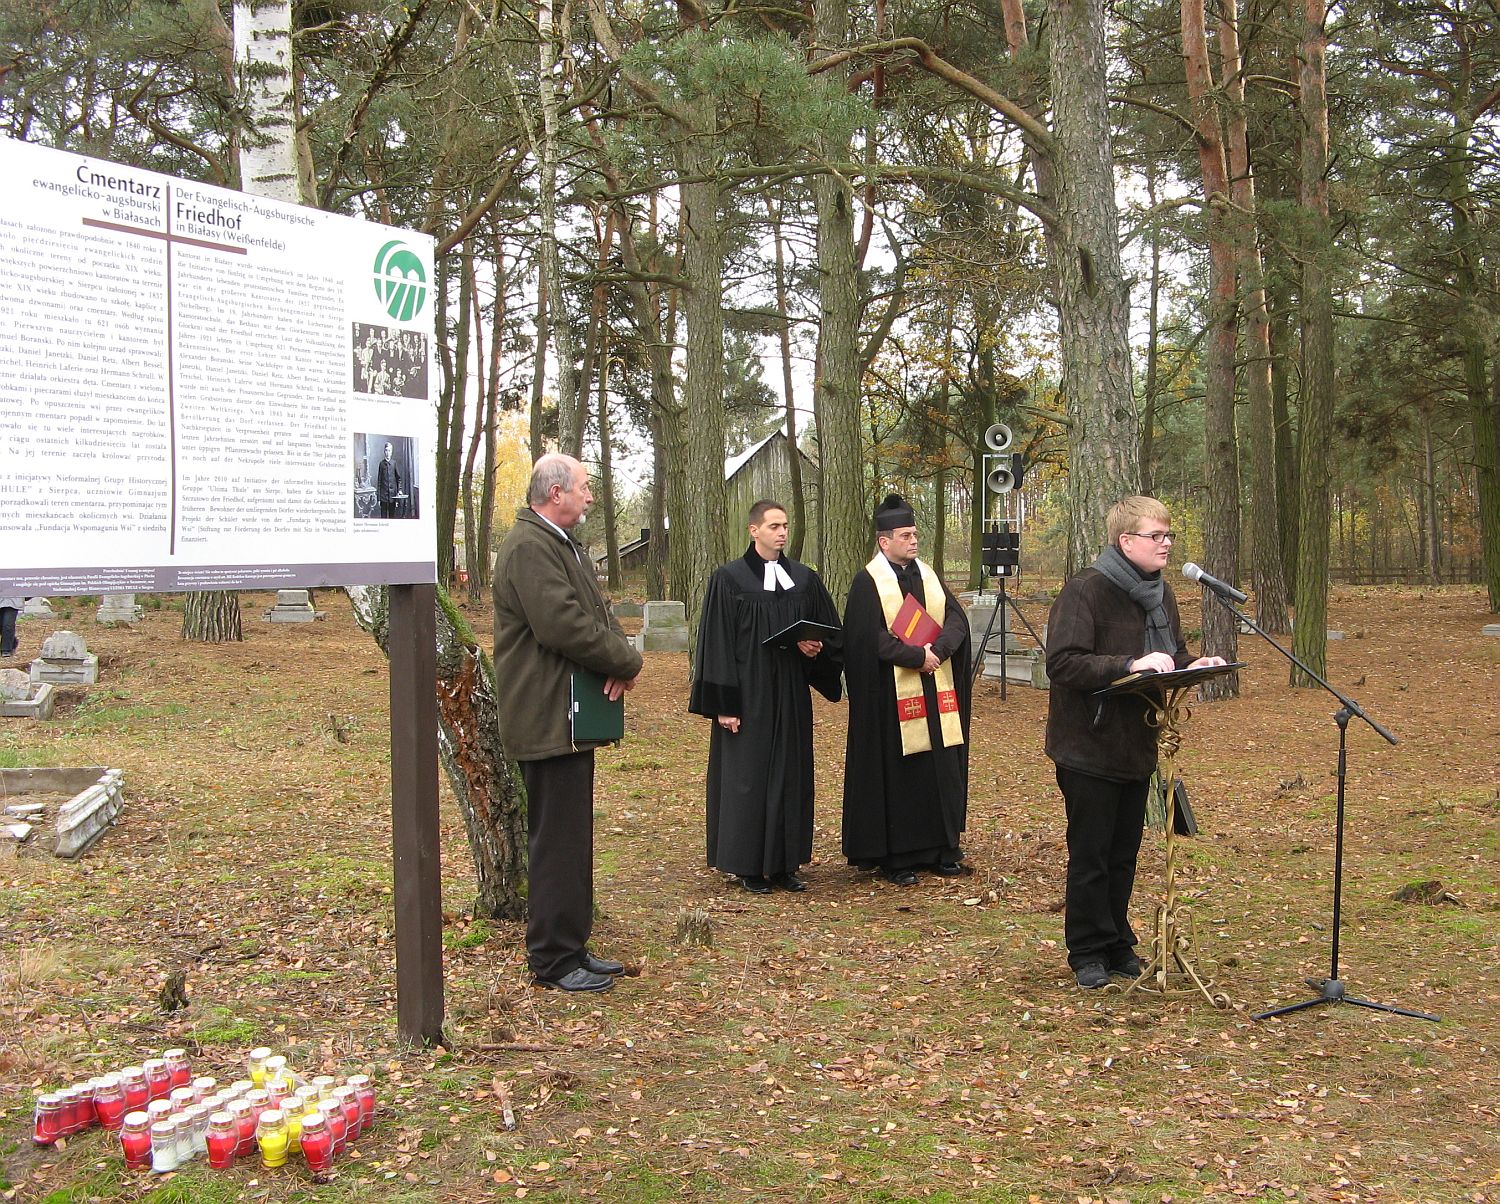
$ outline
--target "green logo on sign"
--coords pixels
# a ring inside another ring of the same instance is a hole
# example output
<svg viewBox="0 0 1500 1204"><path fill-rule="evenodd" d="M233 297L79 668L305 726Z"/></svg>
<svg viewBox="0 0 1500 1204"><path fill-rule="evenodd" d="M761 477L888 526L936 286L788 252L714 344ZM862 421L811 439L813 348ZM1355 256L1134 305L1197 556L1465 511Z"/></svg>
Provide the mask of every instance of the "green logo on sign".
<svg viewBox="0 0 1500 1204"><path fill-rule="evenodd" d="M381 248L374 260L374 281L376 294L388 314L397 321L410 321L423 307L428 294L423 263L417 255L398 240L392 240Z"/></svg>

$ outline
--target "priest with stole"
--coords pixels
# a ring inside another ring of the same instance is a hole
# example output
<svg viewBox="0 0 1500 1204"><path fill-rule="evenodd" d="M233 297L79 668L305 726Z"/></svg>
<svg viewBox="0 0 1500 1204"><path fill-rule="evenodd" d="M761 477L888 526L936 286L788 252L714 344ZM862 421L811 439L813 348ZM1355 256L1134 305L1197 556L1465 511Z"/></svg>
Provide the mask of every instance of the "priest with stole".
<svg viewBox="0 0 1500 1204"><path fill-rule="evenodd" d="M970 690L970 642L967 615L933 568L917 559L918 539L913 510L899 495L889 494L875 511L878 552L853 579L844 619L845 669L850 704L844 789L843 849L851 865L880 869L888 880L901 885L915 884L919 867L947 877L962 873L960 840L966 824Z"/></svg>
<svg viewBox="0 0 1500 1204"><path fill-rule="evenodd" d="M766 895L774 886L794 892L807 889L797 870L811 858L814 796L811 687L835 703L842 695L839 618L830 596L816 572L782 554L789 530L786 512L778 503L762 499L749 512L750 545L743 556L717 569L709 582L699 623L689 710L712 720L707 777L707 860L710 865L738 877L747 891Z"/></svg>

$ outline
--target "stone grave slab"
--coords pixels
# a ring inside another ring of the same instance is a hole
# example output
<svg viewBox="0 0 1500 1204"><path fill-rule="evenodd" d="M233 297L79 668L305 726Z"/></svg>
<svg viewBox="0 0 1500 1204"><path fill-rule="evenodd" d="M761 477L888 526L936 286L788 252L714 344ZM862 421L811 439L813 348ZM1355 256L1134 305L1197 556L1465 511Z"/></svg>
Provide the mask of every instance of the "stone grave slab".
<svg viewBox="0 0 1500 1204"><path fill-rule="evenodd" d="M30 821L37 844L56 856L70 859L81 855L117 820L123 807L123 770L97 767L76 768L25 768L0 770L0 794L25 804L28 795L44 800L40 810Z"/></svg>
<svg viewBox="0 0 1500 1204"><path fill-rule="evenodd" d="M1482 629L1482 634L1486 636L1500 637L1500 623L1495 624L1487 624Z"/></svg>
<svg viewBox="0 0 1500 1204"><path fill-rule="evenodd" d="M0 717L29 718L43 720L51 717L55 703L55 688L51 682L34 683L26 672L14 669L0 670Z"/></svg>
<svg viewBox="0 0 1500 1204"><path fill-rule="evenodd" d="M144 608L135 602L135 593L104 594L96 612L96 623L103 625L111 625L119 623L130 624L137 622L143 617Z"/></svg>
<svg viewBox="0 0 1500 1204"><path fill-rule="evenodd" d="M56 617L46 597L32 597L25 604L20 617L28 617L51 618Z"/></svg>
<svg viewBox="0 0 1500 1204"><path fill-rule="evenodd" d="M643 610L643 626L636 638L636 648L641 651L688 651L689 637L684 605L681 601L659 600L645 602Z"/></svg>
<svg viewBox="0 0 1500 1204"><path fill-rule="evenodd" d="M311 603L309 591L304 589L277 590L277 603L264 616L265 621L276 623L310 623L323 617L323 612L316 611Z"/></svg>
<svg viewBox="0 0 1500 1204"><path fill-rule="evenodd" d="M45 682L62 685L93 685L98 680L98 656L89 653L82 637L75 632L62 630L51 633L44 642L40 656L30 664L30 679L34 684Z"/></svg>

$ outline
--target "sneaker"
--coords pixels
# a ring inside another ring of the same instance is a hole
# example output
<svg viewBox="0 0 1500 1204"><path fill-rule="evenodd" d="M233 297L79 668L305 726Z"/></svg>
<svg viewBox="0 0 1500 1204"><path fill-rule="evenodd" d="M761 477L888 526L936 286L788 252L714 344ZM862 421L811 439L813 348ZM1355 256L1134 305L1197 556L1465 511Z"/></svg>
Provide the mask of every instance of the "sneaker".
<svg viewBox="0 0 1500 1204"><path fill-rule="evenodd" d="M1114 962L1109 967L1109 974L1117 976L1122 976L1134 979L1139 977L1143 968L1142 964L1136 956L1132 954Z"/></svg>
<svg viewBox="0 0 1500 1204"><path fill-rule="evenodd" d="M1078 987L1087 990L1099 989L1107 985L1109 981L1109 975L1103 962L1086 962L1075 969L1075 977Z"/></svg>

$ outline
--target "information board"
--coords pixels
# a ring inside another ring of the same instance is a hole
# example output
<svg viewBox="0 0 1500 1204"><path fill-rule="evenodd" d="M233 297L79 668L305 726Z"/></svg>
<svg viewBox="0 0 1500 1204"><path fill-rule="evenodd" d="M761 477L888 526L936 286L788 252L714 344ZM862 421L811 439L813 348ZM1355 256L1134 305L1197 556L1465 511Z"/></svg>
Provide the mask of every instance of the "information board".
<svg viewBox="0 0 1500 1204"><path fill-rule="evenodd" d="M0 594L50 595L426 583L436 580L433 239L419 234L0 137L0 563Z"/></svg>

